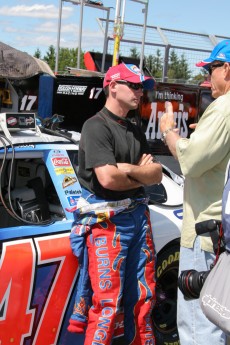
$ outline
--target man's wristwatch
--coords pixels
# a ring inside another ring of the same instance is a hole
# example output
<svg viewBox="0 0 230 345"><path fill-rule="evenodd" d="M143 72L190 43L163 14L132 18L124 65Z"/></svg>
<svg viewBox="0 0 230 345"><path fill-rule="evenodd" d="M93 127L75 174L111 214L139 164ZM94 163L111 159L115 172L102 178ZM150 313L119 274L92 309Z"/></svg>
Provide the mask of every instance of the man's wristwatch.
<svg viewBox="0 0 230 345"><path fill-rule="evenodd" d="M169 128L163 132L162 133L161 139L166 145L166 135L171 131L173 131L173 128Z"/></svg>

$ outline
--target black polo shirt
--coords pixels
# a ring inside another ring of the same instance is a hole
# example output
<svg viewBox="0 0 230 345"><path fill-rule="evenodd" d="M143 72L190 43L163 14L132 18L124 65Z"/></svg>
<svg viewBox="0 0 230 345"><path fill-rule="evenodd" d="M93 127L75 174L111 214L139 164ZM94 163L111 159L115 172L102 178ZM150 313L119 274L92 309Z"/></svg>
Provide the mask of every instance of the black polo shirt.
<svg viewBox="0 0 230 345"><path fill-rule="evenodd" d="M94 172L93 168L107 164L116 166L116 163L124 163L137 164L143 153L150 153L150 151L145 135L139 127L128 119L119 117L110 112L105 106L103 109L84 123L81 134L81 138L79 148L79 170L78 175L80 184L94 194L107 200L120 200L126 198L133 198L140 197L145 195L143 187L126 191L112 191L104 188L100 185Z"/></svg>

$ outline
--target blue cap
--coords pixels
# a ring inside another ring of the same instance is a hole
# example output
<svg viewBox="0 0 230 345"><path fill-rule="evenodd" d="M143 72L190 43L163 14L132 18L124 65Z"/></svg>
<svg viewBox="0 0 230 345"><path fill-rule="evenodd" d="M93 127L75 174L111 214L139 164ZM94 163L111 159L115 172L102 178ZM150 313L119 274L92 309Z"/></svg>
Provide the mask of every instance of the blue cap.
<svg viewBox="0 0 230 345"><path fill-rule="evenodd" d="M230 40L224 40L217 44L211 53L209 58L203 60L197 63L196 64L197 67L205 67L206 65L211 63L215 61L228 62L230 62Z"/></svg>

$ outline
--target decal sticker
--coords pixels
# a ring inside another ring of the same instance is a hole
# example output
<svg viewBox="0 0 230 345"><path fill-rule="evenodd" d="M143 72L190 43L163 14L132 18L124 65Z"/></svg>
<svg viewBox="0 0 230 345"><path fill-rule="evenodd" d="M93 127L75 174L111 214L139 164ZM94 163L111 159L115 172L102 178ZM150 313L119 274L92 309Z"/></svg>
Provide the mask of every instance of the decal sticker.
<svg viewBox="0 0 230 345"><path fill-rule="evenodd" d="M24 111L24 110L28 111L28 110L30 111L33 107L33 106L35 103L37 99L37 96L31 95L26 95L22 98L21 102L20 111Z"/></svg>
<svg viewBox="0 0 230 345"><path fill-rule="evenodd" d="M75 85L59 85L57 90L57 94L70 95L84 95L85 92L87 88L87 86Z"/></svg>
<svg viewBox="0 0 230 345"><path fill-rule="evenodd" d="M70 206L76 206L79 198L79 196L69 196L71 197L67 197L68 201Z"/></svg>
<svg viewBox="0 0 230 345"><path fill-rule="evenodd" d="M66 176L65 176L63 180L62 185L63 189L66 188L71 185L77 182L77 178L76 177Z"/></svg>
<svg viewBox="0 0 230 345"><path fill-rule="evenodd" d="M55 171L56 175L61 175L70 174L74 174L74 170L71 166L71 168L56 168Z"/></svg>
<svg viewBox="0 0 230 345"><path fill-rule="evenodd" d="M19 145L16 147L21 148L30 148L34 149L36 146L37 145L29 144L22 144L24 145Z"/></svg>
<svg viewBox="0 0 230 345"><path fill-rule="evenodd" d="M67 157L61 157L63 158L59 157L58 158L56 157L54 158L52 158L52 162L55 167L71 166L71 163L69 158Z"/></svg>
<svg viewBox="0 0 230 345"><path fill-rule="evenodd" d="M98 98L101 93L103 89L104 88L94 88L96 87L92 88L90 91L90 94L89 98L92 99L98 99Z"/></svg>
<svg viewBox="0 0 230 345"><path fill-rule="evenodd" d="M15 126L17 123L17 119L14 117L9 117L7 120L7 124L11 126Z"/></svg>
<svg viewBox="0 0 230 345"><path fill-rule="evenodd" d="M81 190L76 190L70 189L72 190L67 190L65 191L65 195L68 195L72 196L81 195Z"/></svg>
<svg viewBox="0 0 230 345"><path fill-rule="evenodd" d="M183 209L179 209L174 211L173 210L173 214L179 219L182 220L183 218Z"/></svg>

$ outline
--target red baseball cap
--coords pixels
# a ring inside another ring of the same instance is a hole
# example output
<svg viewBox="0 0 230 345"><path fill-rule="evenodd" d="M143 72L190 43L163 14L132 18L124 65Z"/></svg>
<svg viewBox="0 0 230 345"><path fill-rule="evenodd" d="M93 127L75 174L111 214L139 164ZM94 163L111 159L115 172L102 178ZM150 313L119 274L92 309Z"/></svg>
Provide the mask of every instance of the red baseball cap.
<svg viewBox="0 0 230 345"><path fill-rule="evenodd" d="M103 88L104 88L108 85L109 85L112 80L124 80L133 83L142 83L144 87L144 89L153 89L155 81L152 77L148 77L142 74L139 68L135 65L131 64L126 64L122 63L115 66L110 67L106 74L104 78L103 84Z"/></svg>

